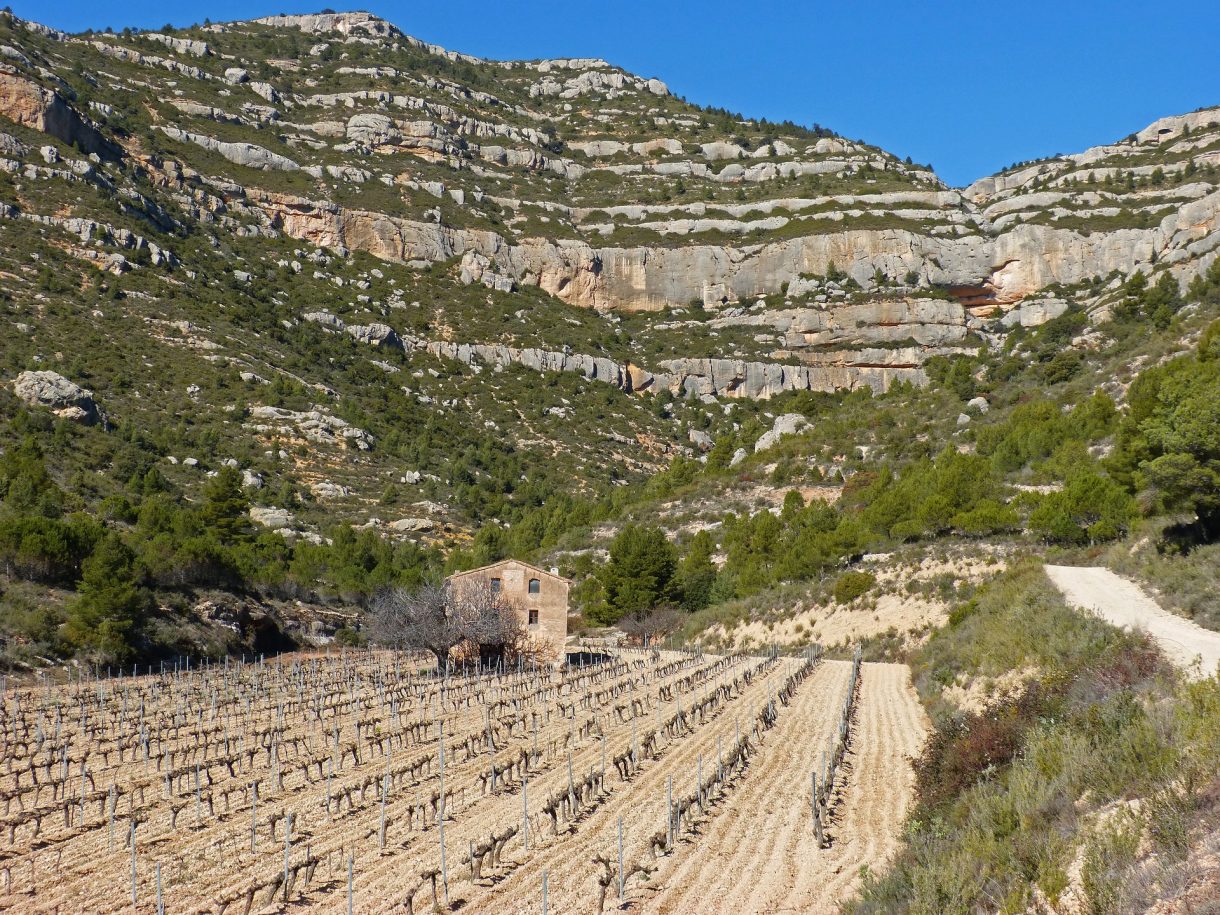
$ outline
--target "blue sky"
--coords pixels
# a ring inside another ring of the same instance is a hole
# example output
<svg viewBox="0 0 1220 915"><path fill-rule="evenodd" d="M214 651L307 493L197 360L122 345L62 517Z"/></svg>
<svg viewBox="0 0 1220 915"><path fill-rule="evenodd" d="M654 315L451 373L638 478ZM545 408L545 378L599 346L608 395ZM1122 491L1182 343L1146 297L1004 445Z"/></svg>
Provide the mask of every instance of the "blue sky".
<svg viewBox="0 0 1220 915"><path fill-rule="evenodd" d="M1220 103L1220 0L1177 0L1166 4L1113 0L1073 0L1009 2L819 0L815 2L618 0L508 3L503 0L451 0L442 4L368 0L359 7L342 6L335 0L207 0L100 2L7 0L16 14L64 29L182 26L208 18L217 21L286 12L313 12L323 7L369 9L418 37L479 56L506 58L597 56L644 76L658 76L691 101L725 107L749 115L823 125L933 166L946 181L959 185L1018 161L1119 139L1160 116Z"/></svg>

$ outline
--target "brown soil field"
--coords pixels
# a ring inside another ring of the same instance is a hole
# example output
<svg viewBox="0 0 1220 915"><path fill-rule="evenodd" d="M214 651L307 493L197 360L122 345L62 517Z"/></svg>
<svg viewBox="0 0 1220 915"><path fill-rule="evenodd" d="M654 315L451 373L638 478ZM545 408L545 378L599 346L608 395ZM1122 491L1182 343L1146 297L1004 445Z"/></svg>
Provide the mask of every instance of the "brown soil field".
<svg viewBox="0 0 1220 915"><path fill-rule="evenodd" d="M853 889L861 865L876 866L895 845L910 793L910 757L923 737L923 717L902 666L823 661L814 657L715 656L627 651L582 671L527 670L440 679L418 669L418 660L385 653L353 652L7 691L0 713L0 813L0 910L65 913L158 912L158 887L164 913L379 912L431 912L434 896L442 909L472 912L542 912L544 873L548 913L596 912L604 884L607 910L618 905L618 835L621 822L627 908L652 912L824 911ZM819 806L826 837L818 848L811 820L810 772L825 772L828 752L833 774Z"/></svg>

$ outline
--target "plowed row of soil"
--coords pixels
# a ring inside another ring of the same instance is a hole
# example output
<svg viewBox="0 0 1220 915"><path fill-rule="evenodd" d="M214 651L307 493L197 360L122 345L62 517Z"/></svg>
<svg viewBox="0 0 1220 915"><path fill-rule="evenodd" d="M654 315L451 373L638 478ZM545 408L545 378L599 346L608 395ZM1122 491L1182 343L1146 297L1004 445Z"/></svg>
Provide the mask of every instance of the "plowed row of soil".
<svg viewBox="0 0 1220 915"><path fill-rule="evenodd" d="M680 851L674 864L656 876L659 892L642 894L644 911L663 913L704 912L762 913L767 912L831 913L856 889L862 865L876 870L895 852L910 800L913 778L910 761L923 744L928 721L911 686L906 665L865 663L845 773L836 783L827 832L828 848L818 848L814 839L809 799L810 772L818 766L846 685L847 662L826 662L823 669L800 689L793 707L781 716L756 764L698 840Z"/></svg>
<svg viewBox="0 0 1220 915"><path fill-rule="evenodd" d="M437 789L440 719L445 723L444 873L436 881L442 905L471 912L540 912L545 871L549 913L595 911L601 855L617 862L618 822L622 821L624 858L653 870L649 882L632 876L625 896L633 909L658 912L822 911L852 888L860 864L875 864L892 850L909 794L909 756L922 740L923 722L903 666L865 665L855 726L856 736L838 782L829 825L830 848L815 849L809 820L809 776L835 727L851 668L846 662L819 662L786 705L776 702L776 725L757 732L751 764L684 826L671 853L653 859L649 838L666 828L667 787L675 799L692 791L741 735L752 733L760 712L808 659L624 653L615 665L562 674L548 670L456 679L443 684L417 673L400 658L372 653L90 683L6 695L0 721L0 909L25 912L156 912L155 867L159 864L166 913L425 912L431 909L431 881L421 875L442 866L442 831L429 804ZM592 773L603 773L574 819L553 824L541 808ZM468 849L515 826L498 865L485 858L480 879L473 878ZM515 775L498 776L494 792L485 777L493 761L502 766L534 751L525 789ZM261 731L280 729L264 748L235 764L235 772L219 756L217 744L249 751ZM680 713L687 720L644 753L645 735ZM641 765L624 781L612 759L635 748ZM127 841L136 820L136 900L132 905L132 853ZM389 780L411 761L433 756L431 765ZM365 785L340 806L339 788ZM291 891L286 896L276 879L290 868ZM259 781L257 806L252 810L250 782ZM291 840L285 844L285 815L292 814ZM257 823L257 849L251 850L251 825ZM691 709L715 695L700 715Z"/></svg>

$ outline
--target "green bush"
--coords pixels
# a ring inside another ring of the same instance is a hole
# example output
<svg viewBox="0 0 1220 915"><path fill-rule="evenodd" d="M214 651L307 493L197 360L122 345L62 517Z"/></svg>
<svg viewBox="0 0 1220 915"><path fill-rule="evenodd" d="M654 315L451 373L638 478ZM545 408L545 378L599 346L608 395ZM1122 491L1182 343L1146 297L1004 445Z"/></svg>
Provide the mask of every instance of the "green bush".
<svg viewBox="0 0 1220 915"><path fill-rule="evenodd" d="M367 643L367 639L363 632L345 626L340 628L335 631L333 639L335 644L342 647L364 647Z"/></svg>
<svg viewBox="0 0 1220 915"><path fill-rule="evenodd" d="M1062 491L1049 493L1043 496L1029 518L1029 528L1049 542L1069 544L1097 543L1116 539L1125 534L1137 512L1135 500L1120 486L1106 475L1085 466L1070 476Z"/></svg>
<svg viewBox="0 0 1220 915"><path fill-rule="evenodd" d="M876 585L876 579L873 574L865 572L849 571L839 576L835 582L832 593L833 598L837 603L845 604L850 602L870 591Z"/></svg>
<svg viewBox="0 0 1220 915"><path fill-rule="evenodd" d="M687 553L678 565L674 583L680 596L680 604L684 610L695 611L710 605L718 571L711 558L715 550L715 543L708 531L701 531L693 538L687 549Z"/></svg>
<svg viewBox="0 0 1220 915"><path fill-rule="evenodd" d="M1183 511L1197 515L1204 539L1213 540L1220 537L1220 359L1212 358L1201 342L1199 354L1182 356L1143 372L1132 385L1128 397L1130 408L1120 430L1118 451L1113 463L1120 476L1127 474L1137 486L1150 490L1153 510Z"/></svg>
<svg viewBox="0 0 1220 915"><path fill-rule="evenodd" d="M608 626L628 613L650 610L659 604L671 601L675 595L674 576L677 566L676 550L660 528L629 524L622 528L611 543L608 562L600 569L598 576L604 595L604 604L585 613L592 622Z"/></svg>
<svg viewBox="0 0 1220 915"><path fill-rule="evenodd" d="M49 583L72 584L80 573L82 561L92 550L101 533L101 526L91 518L84 516L74 516L65 520L34 516L0 516L0 564L8 576Z"/></svg>
<svg viewBox="0 0 1220 915"><path fill-rule="evenodd" d="M84 650L101 662L123 663L135 653L145 619L153 604L151 595L136 584L135 555L116 534L110 533L100 540L94 551L84 563L81 583L76 597L69 607L64 633L69 643L79 650Z"/></svg>
<svg viewBox="0 0 1220 915"><path fill-rule="evenodd" d="M1002 485L989 461L977 455L963 454L952 448L946 448L933 460L919 459L897 475L885 466L872 483L850 498L845 494L845 503L864 502L861 521L878 534L899 539L912 539L922 536L944 533L953 528L955 519L962 517L969 523L977 522L967 514L983 503L995 504L1002 492Z"/></svg>

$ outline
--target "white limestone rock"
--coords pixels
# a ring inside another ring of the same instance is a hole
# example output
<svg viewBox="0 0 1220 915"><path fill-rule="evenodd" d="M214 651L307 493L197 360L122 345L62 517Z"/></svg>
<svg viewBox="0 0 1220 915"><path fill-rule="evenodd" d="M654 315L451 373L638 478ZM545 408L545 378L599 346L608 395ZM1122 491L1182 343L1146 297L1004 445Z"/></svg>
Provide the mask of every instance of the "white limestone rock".
<svg viewBox="0 0 1220 915"><path fill-rule="evenodd" d="M781 438L798 433L810 427L810 423L802 414L782 414L774 420L772 429L762 435L755 444L754 449L756 454L776 445Z"/></svg>
<svg viewBox="0 0 1220 915"><path fill-rule="evenodd" d="M389 523L388 528L397 533L421 533L433 530L435 526L431 520L424 518L404 518Z"/></svg>
<svg viewBox="0 0 1220 915"><path fill-rule="evenodd" d="M13 384L14 392L18 399L29 406L46 407L61 418L87 425L95 424L103 417L94 399L93 392L83 388L54 371L26 371L17 376Z"/></svg>
<svg viewBox="0 0 1220 915"><path fill-rule="evenodd" d="M249 515L254 522L273 530L278 530L291 527L295 522L295 518L291 512L282 508L259 506L250 506Z"/></svg>
<svg viewBox="0 0 1220 915"><path fill-rule="evenodd" d="M358 342L370 346L399 349L403 349L403 341L395 331L389 326L380 322L367 325L348 325L345 331Z"/></svg>
<svg viewBox="0 0 1220 915"><path fill-rule="evenodd" d="M320 481L311 485L311 491L315 497L322 500L344 498L351 495L350 488L328 481Z"/></svg>

